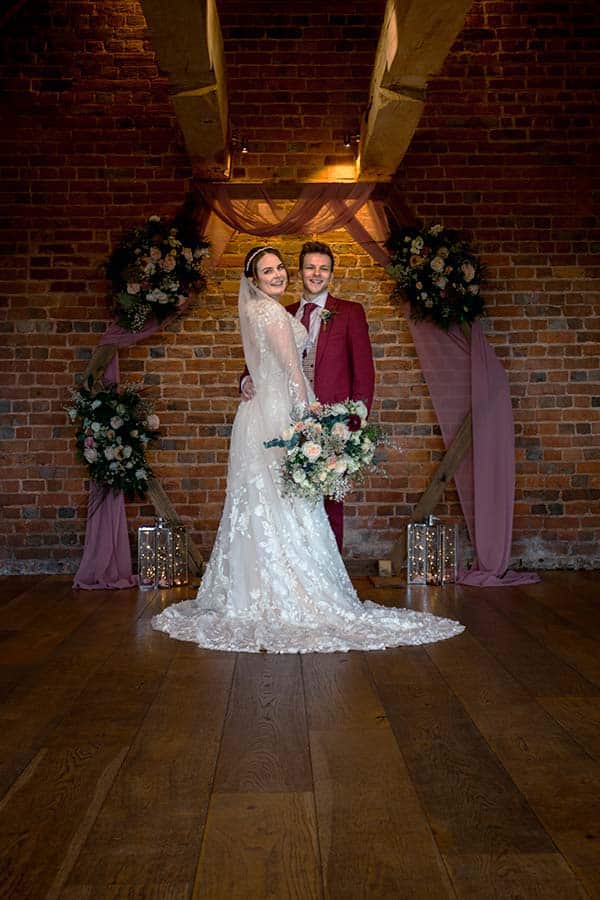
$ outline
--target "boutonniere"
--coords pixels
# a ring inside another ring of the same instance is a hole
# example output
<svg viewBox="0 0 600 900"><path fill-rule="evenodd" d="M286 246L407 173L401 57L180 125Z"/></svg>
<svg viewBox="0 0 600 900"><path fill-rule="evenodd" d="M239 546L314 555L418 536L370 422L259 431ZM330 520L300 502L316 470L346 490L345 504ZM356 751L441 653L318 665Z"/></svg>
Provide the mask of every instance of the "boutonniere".
<svg viewBox="0 0 600 900"><path fill-rule="evenodd" d="M326 308L323 308L320 313L320 317L324 331L326 329L327 325L337 313L337 311Z"/></svg>

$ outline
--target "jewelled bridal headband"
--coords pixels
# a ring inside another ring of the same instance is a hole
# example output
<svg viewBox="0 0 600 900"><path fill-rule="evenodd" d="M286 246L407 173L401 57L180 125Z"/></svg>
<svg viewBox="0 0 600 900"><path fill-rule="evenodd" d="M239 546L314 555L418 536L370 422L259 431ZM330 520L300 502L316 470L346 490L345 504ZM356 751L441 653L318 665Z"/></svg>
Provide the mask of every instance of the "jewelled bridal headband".
<svg viewBox="0 0 600 900"><path fill-rule="evenodd" d="M245 271L246 273L250 271L250 266L252 261L258 254L269 250L274 252L278 254L279 253L278 249L268 245L266 246L257 248L248 258L245 265Z"/></svg>

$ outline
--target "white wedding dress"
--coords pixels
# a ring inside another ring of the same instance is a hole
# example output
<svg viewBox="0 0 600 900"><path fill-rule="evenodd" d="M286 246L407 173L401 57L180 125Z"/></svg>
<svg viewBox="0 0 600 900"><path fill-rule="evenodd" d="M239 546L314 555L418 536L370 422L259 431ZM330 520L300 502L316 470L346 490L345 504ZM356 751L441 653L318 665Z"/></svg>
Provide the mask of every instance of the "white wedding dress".
<svg viewBox="0 0 600 900"><path fill-rule="evenodd" d="M454 621L406 609L389 608L359 600L347 573L322 503L314 506L304 499L281 495L278 471L283 449L266 449L263 442L277 436L289 422L292 405L313 398L302 372L300 352L306 342L306 330L275 300L265 296L243 276L240 291L240 322L245 358L256 389L252 401L241 401L232 428L225 505L213 550L196 598L174 604L152 619L153 627L177 639L194 642L202 647L226 651L292 653L368 650L433 642L457 635L464 627Z"/></svg>

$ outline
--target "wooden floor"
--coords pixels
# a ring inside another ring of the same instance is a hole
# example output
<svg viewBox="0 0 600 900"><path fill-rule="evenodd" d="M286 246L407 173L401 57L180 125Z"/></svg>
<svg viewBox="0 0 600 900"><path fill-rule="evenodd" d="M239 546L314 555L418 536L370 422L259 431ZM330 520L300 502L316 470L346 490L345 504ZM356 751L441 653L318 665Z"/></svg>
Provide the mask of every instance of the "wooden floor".
<svg viewBox="0 0 600 900"><path fill-rule="evenodd" d="M189 897L252 900L295 898L420 898L539 898L545 900L600 897L600 594L596 573L547 572L540 584L516 589L435 588L375 589L367 578L355 580L362 597L453 616L468 627L459 637L432 645L368 653L275 656L204 651L151 630L150 617L178 595L132 591L72 592L70 578L59 576L0 578L0 694L0 898L178 900Z"/></svg>

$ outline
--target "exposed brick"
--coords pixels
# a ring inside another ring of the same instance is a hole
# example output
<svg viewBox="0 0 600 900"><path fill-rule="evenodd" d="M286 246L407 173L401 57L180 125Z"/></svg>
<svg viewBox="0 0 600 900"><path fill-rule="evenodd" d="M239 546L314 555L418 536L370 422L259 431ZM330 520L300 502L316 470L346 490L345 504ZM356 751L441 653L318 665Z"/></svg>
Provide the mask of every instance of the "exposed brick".
<svg viewBox="0 0 600 900"><path fill-rule="evenodd" d="M441 222L467 235L488 268L486 332L508 375L514 405L517 463L513 555L537 563L525 550L535 537L544 543L540 565L550 566L574 553L583 565L597 564L597 528L588 494L600 471L596 426L599 322L597 306L600 235L595 214L593 35L590 18L575 1L522 11L514 0L477 0L441 71L430 78L424 114L394 182L410 215ZM157 69L141 10L117 2L65 4L50 0L47 15L7 20L0 35L0 68L11 124L0 149L2 202L0 301L2 312L0 431L5 457L0 565L77 567L85 528L87 471L75 457L73 435L63 408L108 322L107 289L100 268L123 231L153 213L172 215L184 199L192 172L170 102L171 86ZM342 146L344 132L356 131L367 102L373 56L386 3L378 0L359 13L338 1L324 8L299 0L274 18L269 0L254 3L249 23L247 3L235 0L221 7L232 129L250 140L251 154L234 159L234 178L245 181L317 179L324 166L352 160ZM236 235L191 313L151 340L120 352L121 380L143 383L161 418L164 437L148 457L204 553L209 552L221 512L230 428L238 402L237 377L243 362L235 316L240 262L256 238ZM347 535L351 554L360 556L362 536L385 555L443 455L442 438L412 342L386 274L342 231L326 236L338 257L334 292L362 301L371 323L378 377L375 410L404 452L387 451L385 486L375 477L347 502ZM127 503L130 532L154 514L147 503ZM458 499L451 483L437 513L461 519ZM276 238L294 269L302 237Z"/></svg>

